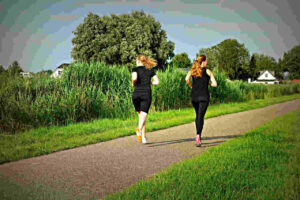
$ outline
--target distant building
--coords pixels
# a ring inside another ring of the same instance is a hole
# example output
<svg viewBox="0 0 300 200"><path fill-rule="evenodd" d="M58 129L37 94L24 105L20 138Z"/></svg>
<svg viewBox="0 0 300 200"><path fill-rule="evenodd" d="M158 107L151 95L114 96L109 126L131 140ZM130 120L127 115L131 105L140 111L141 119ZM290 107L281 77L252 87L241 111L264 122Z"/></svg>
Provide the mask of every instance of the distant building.
<svg viewBox="0 0 300 200"><path fill-rule="evenodd" d="M51 77L58 78L60 77L63 72L64 68L69 66L69 64L68 63L64 63L62 64L56 68L52 74L51 73Z"/></svg>
<svg viewBox="0 0 300 200"><path fill-rule="evenodd" d="M190 71L190 68L177 68L180 70L184 72L186 72Z"/></svg>
<svg viewBox="0 0 300 200"><path fill-rule="evenodd" d="M289 72L288 71L284 71L283 74L283 80L288 80L289 78Z"/></svg>
<svg viewBox="0 0 300 200"><path fill-rule="evenodd" d="M251 79L248 79L248 83L255 83L272 84L277 84L280 82L276 79L275 75L275 72L274 71L264 70L265 71L261 71L259 76L256 81L251 82Z"/></svg>
<svg viewBox="0 0 300 200"><path fill-rule="evenodd" d="M295 80L291 80L291 83L300 83L300 79L293 79Z"/></svg>
<svg viewBox="0 0 300 200"><path fill-rule="evenodd" d="M29 78L33 77L33 73L31 72L20 72L20 75L24 78Z"/></svg>

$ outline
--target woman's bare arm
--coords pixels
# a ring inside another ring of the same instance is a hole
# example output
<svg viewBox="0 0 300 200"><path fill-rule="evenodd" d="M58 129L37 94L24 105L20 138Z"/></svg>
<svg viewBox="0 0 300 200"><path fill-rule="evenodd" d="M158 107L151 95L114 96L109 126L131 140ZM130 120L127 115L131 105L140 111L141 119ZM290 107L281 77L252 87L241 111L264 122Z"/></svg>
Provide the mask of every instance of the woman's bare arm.
<svg viewBox="0 0 300 200"><path fill-rule="evenodd" d="M211 70L207 70L208 74L210 77L211 83L209 84L213 87L217 87L217 83L214 76L212 71Z"/></svg>
<svg viewBox="0 0 300 200"><path fill-rule="evenodd" d="M133 72L132 75L132 86L134 86L137 80L137 72Z"/></svg>
<svg viewBox="0 0 300 200"><path fill-rule="evenodd" d="M189 71L185 79L187 85L191 88L192 88L192 84L190 83L191 73L190 71Z"/></svg>
<svg viewBox="0 0 300 200"><path fill-rule="evenodd" d="M154 75L153 77L154 81L151 81L151 84L154 85L159 85L159 83L160 83L158 78L157 75Z"/></svg>

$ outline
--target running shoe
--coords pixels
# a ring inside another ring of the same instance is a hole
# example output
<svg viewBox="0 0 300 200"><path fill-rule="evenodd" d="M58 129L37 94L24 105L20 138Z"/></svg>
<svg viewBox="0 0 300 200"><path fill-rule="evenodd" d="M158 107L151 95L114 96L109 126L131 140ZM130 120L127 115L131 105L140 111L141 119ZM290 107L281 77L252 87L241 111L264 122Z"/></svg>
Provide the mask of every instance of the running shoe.
<svg viewBox="0 0 300 200"><path fill-rule="evenodd" d="M136 134L137 142L141 142L140 143L142 142L142 137L138 128L135 129Z"/></svg>
<svg viewBox="0 0 300 200"><path fill-rule="evenodd" d="M195 138L196 145L197 147L201 147L201 144L200 137L197 133L197 136Z"/></svg>
<svg viewBox="0 0 300 200"><path fill-rule="evenodd" d="M147 141L145 137L142 137L142 143L145 144L147 143Z"/></svg>

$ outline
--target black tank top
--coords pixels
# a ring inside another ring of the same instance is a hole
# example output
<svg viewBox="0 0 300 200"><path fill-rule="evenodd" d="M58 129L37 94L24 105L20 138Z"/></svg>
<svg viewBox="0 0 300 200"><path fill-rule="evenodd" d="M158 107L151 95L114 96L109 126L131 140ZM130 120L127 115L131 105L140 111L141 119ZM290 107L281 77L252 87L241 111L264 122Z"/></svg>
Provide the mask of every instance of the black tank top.
<svg viewBox="0 0 300 200"><path fill-rule="evenodd" d="M134 87L135 88L134 90L135 92L142 91L140 92L147 91L151 91L151 86L150 88L151 82L151 78L156 75L155 70L154 72L153 68L150 70L147 69L143 66L139 66L132 69L132 72L137 72L137 80Z"/></svg>
<svg viewBox="0 0 300 200"><path fill-rule="evenodd" d="M201 101L209 101L210 96L208 88L208 84L209 84L210 77L207 73L206 71L206 67L205 67L203 68L202 69L202 77L196 77L192 76L192 88L191 97L192 101L196 102Z"/></svg>

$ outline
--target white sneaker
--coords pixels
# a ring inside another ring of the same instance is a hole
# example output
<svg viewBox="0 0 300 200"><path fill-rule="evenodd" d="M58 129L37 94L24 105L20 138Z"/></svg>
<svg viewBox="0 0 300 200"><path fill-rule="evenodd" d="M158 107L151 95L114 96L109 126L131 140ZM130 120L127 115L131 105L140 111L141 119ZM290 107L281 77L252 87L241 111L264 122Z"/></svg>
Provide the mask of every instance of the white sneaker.
<svg viewBox="0 0 300 200"><path fill-rule="evenodd" d="M142 143L145 144L147 143L147 141L145 137L142 137Z"/></svg>

